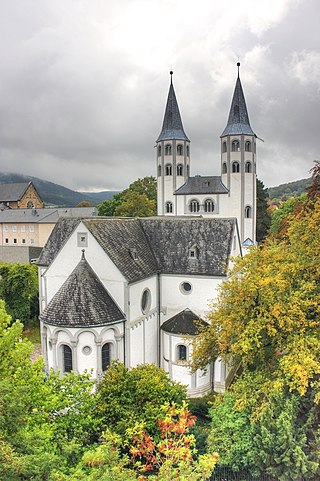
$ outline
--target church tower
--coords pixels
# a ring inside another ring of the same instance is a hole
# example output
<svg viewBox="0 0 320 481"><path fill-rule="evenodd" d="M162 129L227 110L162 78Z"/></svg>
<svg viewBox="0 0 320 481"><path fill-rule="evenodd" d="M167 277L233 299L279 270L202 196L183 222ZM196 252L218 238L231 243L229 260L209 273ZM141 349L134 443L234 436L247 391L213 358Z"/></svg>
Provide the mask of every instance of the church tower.
<svg viewBox="0 0 320 481"><path fill-rule="evenodd" d="M170 85L163 123L161 132L156 142L157 173L158 205L158 215L177 215L177 210L176 199L173 193L186 182L189 175L190 161L190 142L184 131L172 80L173 71L170 72L171 78Z"/></svg>
<svg viewBox="0 0 320 481"><path fill-rule="evenodd" d="M254 244L256 240L256 143L257 137L250 125L245 99L240 79L239 72L240 63L237 63L238 70L238 74L228 120L227 124L221 136L221 174L222 182L229 189L228 214L231 217L236 217L238 221L239 232L241 241L244 247Z"/></svg>

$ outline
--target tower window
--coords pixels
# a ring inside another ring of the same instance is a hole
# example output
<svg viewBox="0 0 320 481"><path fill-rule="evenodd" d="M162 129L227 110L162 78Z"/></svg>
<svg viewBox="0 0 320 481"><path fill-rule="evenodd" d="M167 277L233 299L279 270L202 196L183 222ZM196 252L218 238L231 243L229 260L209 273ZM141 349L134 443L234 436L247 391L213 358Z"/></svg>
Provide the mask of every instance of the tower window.
<svg viewBox="0 0 320 481"><path fill-rule="evenodd" d="M222 152L225 153L227 152L227 143L224 141L222 145Z"/></svg>
<svg viewBox="0 0 320 481"><path fill-rule="evenodd" d="M158 175L160 178L161 174L161 165L158 165Z"/></svg>
<svg viewBox="0 0 320 481"><path fill-rule="evenodd" d="M245 144L245 151L247 152L251 152L251 143L250 141L246 141Z"/></svg>
<svg viewBox="0 0 320 481"><path fill-rule="evenodd" d="M161 145L159 145L158 148L158 157L162 156L161 155Z"/></svg>
<svg viewBox="0 0 320 481"><path fill-rule="evenodd" d="M103 345L101 350L102 368L103 371L107 371L105 370L110 366L111 362L111 356L112 344L109 342Z"/></svg>
<svg viewBox="0 0 320 481"><path fill-rule="evenodd" d="M251 162L247 161L249 162L246 162L245 167L245 172L247 173L251 173L252 171L252 166Z"/></svg>
<svg viewBox="0 0 320 481"><path fill-rule="evenodd" d="M183 361L187 360L187 347L184 345L181 344L176 347L176 352L177 360L179 361Z"/></svg>
<svg viewBox="0 0 320 481"><path fill-rule="evenodd" d="M224 162L222 165L222 173L225 174L227 173L227 164Z"/></svg>
<svg viewBox="0 0 320 481"><path fill-rule="evenodd" d="M177 176L182 176L183 174L183 166L182 164L178 164L177 167Z"/></svg>
<svg viewBox="0 0 320 481"><path fill-rule="evenodd" d="M165 155L171 155L171 153L172 149L170 144L166 144L165 149Z"/></svg>
<svg viewBox="0 0 320 481"><path fill-rule="evenodd" d="M70 347L68 345L64 344L62 346L63 366L63 372L71 372L73 368L72 355L72 351Z"/></svg>
<svg viewBox="0 0 320 481"><path fill-rule="evenodd" d="M239 162L233 162L232 165L232 173L239 173L240 171L240 166Z"/></svg>
<svg viewBox="0 0 320 481"><path fill-rule="evenodd" d="M187 145L186 149L187 157L189 157L189 152L190 148L189 150L189 145Z"/></svg>
<svg viewBox="0 0 320 481"><path fill-rule="evenodd" d="M170 164L166 164L165 169L165 175L167 176L171 176L172 174L172 165Z"/></svg>
<svg viewBox="0 0 320 481"><path fill-rule="evenodd" d="M173 211L173 206L172 202L166 202L165 207L166 213L172 213Z"/></svg>
<svg viewBox="0 0 320 481"><path fill-rule="evenodd" d="M246 206L245 209L245 218L251 218L252 216L252 210L251 206Z"/></svg>
<svg viewBox="0 0 320 481"><path fill-rule="evenodd" d="M215 208L215 205L213 200L211 199L206 199L204 203L204 208L205 212L210 213L210 212L214 212Z"/></svg>
<svg viewBox="0 0 320 481"><path fill-rule="evenodd" d="M178 146L177 144L177 155L178 155L182 156L183 154L183 145L179 144Z"/></svg>
<svg viewBox="0 0 320 481"><path fill-rule="evenodd" d="M235 152L240 151L240 142L237 140L233 140L232 143L232 152Z"/></svg>
<svg viewBox="0 0 320 481"><path fill-rule="evenodd" d="M198 200L194 199L190 201L189 208L190 212L195 213L199 212L200 208L200 205Z"/></svg>

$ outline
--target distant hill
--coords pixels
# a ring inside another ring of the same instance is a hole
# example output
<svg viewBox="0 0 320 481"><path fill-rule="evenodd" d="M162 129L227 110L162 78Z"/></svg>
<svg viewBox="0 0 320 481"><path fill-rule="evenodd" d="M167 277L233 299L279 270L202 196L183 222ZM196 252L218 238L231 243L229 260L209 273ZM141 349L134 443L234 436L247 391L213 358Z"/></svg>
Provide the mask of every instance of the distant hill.
<svg viewBox="0 0 320 481"><path fill-rule="evenodd" d="M77 192L57 184L34 177L20 174L8 173L0 173L0 183L21 182L27 182L32 181L44 202L48 205L62 206L71 207L75 206L81 202L86 201L96 205L104 200L111 199L117 191L107 191L95 193L87 192Z"/></svg>
<svg viewBox="0 0 320 481"><path fill-rule="evenodd" d="M276 201L279 200L285 200L291 197L298 196L305 192L312 182L311 178L303 179L296 181L279 185L280 186L271 187L267 189L269 196L270 200Z"/></svg>

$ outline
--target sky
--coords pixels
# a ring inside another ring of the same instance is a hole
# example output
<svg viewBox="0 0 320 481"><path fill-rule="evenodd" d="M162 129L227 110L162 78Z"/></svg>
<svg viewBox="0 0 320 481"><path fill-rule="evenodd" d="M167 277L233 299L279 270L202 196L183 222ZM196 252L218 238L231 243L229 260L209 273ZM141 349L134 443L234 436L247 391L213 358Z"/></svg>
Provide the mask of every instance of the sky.
<svg viewBox="0 0 320 481"><path fill-rule="evenodd" d="M185 131L191 141L191 175L220 175L220 136L226 124L237 74L236 62L241 61L240 76L246 100L251 126L259 138L257 157L257 174L267 187L308 177L314 160L320 158L320 37L319 28L320 0L0 0L0 171L30 175L82 191L121 190L138 178L156 174L155 142L161 130L170 80L169 70L174 70L173 81Z"/></svg>

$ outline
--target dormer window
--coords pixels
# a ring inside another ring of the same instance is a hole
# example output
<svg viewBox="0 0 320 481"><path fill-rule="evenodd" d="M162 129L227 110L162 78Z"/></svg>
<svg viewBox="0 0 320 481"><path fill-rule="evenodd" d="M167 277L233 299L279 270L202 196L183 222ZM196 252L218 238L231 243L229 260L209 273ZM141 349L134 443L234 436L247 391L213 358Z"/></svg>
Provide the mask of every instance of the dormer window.
<svg viewBox="0 0 320 481"><path fill-rule="evenodd" d="M129 252L131 257L131 258L136 261L137 259L138 261L138 254L136 249L134 247L132 250L131 248Z"/></svg>
<svg viewBox="0 0 320 481"><path fill-rule="evenodd" d="M171 155L171 146L170 144L166 144L165 149L165 155Z"/></svg>
<svg viewBox="0 0 320 481"><path fill-rule="evenodd" d="M199 256L199 249L197 245L195 245L191 247L189 251L189 258L193 259L197 259Z"/></svg>

